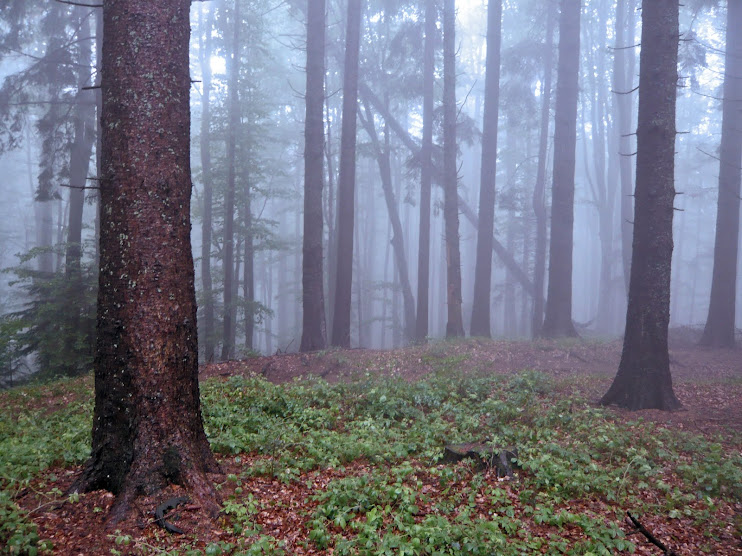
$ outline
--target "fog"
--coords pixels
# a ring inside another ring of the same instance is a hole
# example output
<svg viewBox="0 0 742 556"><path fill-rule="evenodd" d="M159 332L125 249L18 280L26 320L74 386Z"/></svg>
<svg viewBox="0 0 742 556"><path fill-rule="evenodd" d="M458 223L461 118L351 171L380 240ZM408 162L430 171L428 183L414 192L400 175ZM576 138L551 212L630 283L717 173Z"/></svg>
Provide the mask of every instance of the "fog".
<svg viewBox="0 0 742 556"><path fill-rule="evenodd" d="M303 228L306 5L293 2L240 3L237 79L229 80L234 61L234 0L191 4L192 226L202 359L218 359L223 344L225 208L231 169L234 174L234 276L230 306L234 307L235 357L299 350L302 333L302 232ZM70 192L86 188L82 223L83 263L95 276L96 148L90 154L87 183L70 183L77 105L92 105L99 81L95 43L97 9L26 0L24 9L0 9L0 185L3 201L0 212L0 302L5 367L15 371L32 366L37 345L24 350L18 333L38 324L16 317L33 300L48 303L19 269L41 270L45 255L57 273L64 272L70 220ZM409 286L417 302L421 163L409 142L420 148L423 128L422 65L424 9L415 3L364 3L361 30L350 343L352 347L389 348L406 345L403 287L379 165L388 156L393 203L399 213ZM629 152L620 152L616 102L621 94L631 99L631 133L636 129L641 21L640 9L633 14L634 26L626 28L628 88L615 91L616 1L595 0L582 7L573 235L572 318L581 337L608 339L623 335L628 291L622 256L620 159L637 151L633 134ZM681 7L675 186L670 326L703 329L708 313L714 259L724 68L726 3L688 2ZM532 206L539 154L540 112L544 89L544 58L549 1L503 1L494 237L533 284L535 268L536 217ZM477 230L468 217L478 212L485 77L487 4L471 0L457 4L456 41L457 163L459 206L463 321L467 335L471 321ZM342 117L346 2L327 3L325 96L324 221L324 287L328 337L331 326L337 242L338 179ZM533 299L515 273L495 253L490 291L492 336L500 338L532 338ZM447 318L446 250L441 180L434 175L432 193L428 338L445 338ZM441 41L436 50L434 145L443 142L443 65ZM214 321L205 326L204 217L211 210L209 259ZM545 203L550 206L555 97L551 94ZM81 63L87 48L93 74L81 89ZM244 287L245 257L252 259L254 294ZM552 92L556 86L556 58L559 33L555 25ZM742 322L742 304L736 304L736 323ZM64 324L52 325L60 333L69 333ZM234 141L234 159L230 159L230 136ZM203 345L208 337L214 346L210 352ZM738 268L736 292L742 291ZM376 143L366 126L375 128Z"/></svg>

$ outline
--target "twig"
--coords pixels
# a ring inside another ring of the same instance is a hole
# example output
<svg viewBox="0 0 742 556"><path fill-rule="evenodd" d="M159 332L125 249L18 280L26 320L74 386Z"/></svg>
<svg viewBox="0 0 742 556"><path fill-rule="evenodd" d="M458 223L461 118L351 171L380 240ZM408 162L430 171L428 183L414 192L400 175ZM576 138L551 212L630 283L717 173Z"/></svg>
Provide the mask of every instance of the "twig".
<svg viewBox="0 0 742 556"><path fill-rule="evenodd" d="M642 533L650 542L664 551L665 556L680 556L673 550L672 550L659 540L650 532L627 510L627 515L631 522L634 526L636 530Z"/></svg>

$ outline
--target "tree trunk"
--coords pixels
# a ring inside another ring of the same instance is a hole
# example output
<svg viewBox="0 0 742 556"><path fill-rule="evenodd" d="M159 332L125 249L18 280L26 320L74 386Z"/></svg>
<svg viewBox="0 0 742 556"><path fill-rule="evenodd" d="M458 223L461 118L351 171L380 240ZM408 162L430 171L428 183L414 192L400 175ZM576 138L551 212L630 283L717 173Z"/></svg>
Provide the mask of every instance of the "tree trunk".
<svg viewBox="0 0 742 556"><path fill-rule="evenodd" d="M612 385L599 403L606 405L614 404L634 410L651 408L670 410L681 407L672 389L667 338L669 319L671 264L673 244L672 226L674 196L675 117L679 28L679 4L677 0L643 0L642 5L642 47L640 58L639 113L637 132L637 163L634 229L629 296L623 349L619 369Z"/></svg>
<svg viewBox="0 0 742 556"><path fill-rule="evenodd" d="M370 138L378 163L384 197L387 208L392 230L391 244L394 251L395 263L403 295L404 315L404 338L408 341L414 338L415 332L415 305L409 278L408 265L404 245L404 238L401 221L392 182L390 152L388 147L382 150L373 122L373 115L368 104L364 102L366 116L363 120L363 124ZM388 139L389 134L388 129L386 135Z"/></svg>
<svg viewBox="0 0 742 556"><path fill-rule="evenodd" d="M461 278L461 267L459 237L459 224L457 195L458 181L456 160L457 156L456 124L457 114L455 84L455 0L444 0L443 19L444 41L444 70L443 105L444 121L443 126L444 148L444 162L443 177L447 280L447 314L446 337L464 336L462 313Z"/></svg>
<svg viewBox="0 0 742 556"><path fill-rule="evenodd" d="M214 9L209 9L209 15L201 35L206 37L200 46L200 63L202 75L202 107L200 133L200 154L202 170L203 194L202 240L201 253L201 277L203 292L203 306L202 335L204 361L211 362L215 357L215 316L213 286L211 272L211 253L213 210L213 192L211 168L211 136L210 132L211 118L210 101L211 79L212 32L214 20Z"/></svg>
<svg viewBox="0 0 742 556"><path fill-rule="evenodd" d="M326 325L324 309L323 282L323 225L322 202L324 130L323 125L325 25L325 0L308 0L307 25L307 41L305 139L304 225L302 274L303 326L300 350L305 352L326 348Z"/></svg>
<svg viewBox="0 0 742 556"><path fill-rule="evenodd" d="M433 123L435 68L435 42L437 14L434 0L425 0L425 37L423 57L423 115L422 146L420 150L421 180L419 235L417 301L415 336L416 342L424 342L428 336L429 316L430 252L431 189L433 168L432 159L433 137Z"/></svg>
<svg viewBox="0 0 742 556"><path fill-rule="evenodd" d="M416 156L421 152L421 148L400 123L392 115L381 100L365 84L361 83L360 87L363 97L368 100L371 105L379 111L388 125L402 141L405 146ZM534 295L534 286L513 255L507 251L497 239L493 236L492 247L494 252L522 285L529 295ZM478 226L478 216L462 196L458 194L457 198L458 208L476 229Z"/></svg>
<svg viewBox="0 0 742 556"><path fill-rule="evenodd" d="M540 335L543 322L544 304L544 284L546 263L547 223L545 195L546 185L547 145L548 147L553 65L553 38L556 15L557 0L549 0L546 34L544 48L544 76L541 97L540 131L537 174L533 197L533 207L536 220L536 238L534 272L534 298L531 336L536 337Z"/></svg>
<svg viewBox="0 0 742 556"><path fill-rule="evenodd" d="M724 94L722 113L722 133L720 151L719 189L713 272L709 310L701 345L731 348L735 346L736 290L739 233L740 187L742 160L742 33L742 2L731 0L728 2L725 65Z"/></svg>
<svg viewBox="0 0 742 556"><path fill-rule="evenodd" d="M68 277L79 277L82 249L81 249L83 214L85 198L85 189L87 182L89 166L96 135L94 105L87 100L88 92L82 89L91 85L92 67L92 46L82 45L79 59L80 71L78 78L78 103L75 108L74 133L74 139L70 154L70 189L66 255L65 266ZM81 23L87 22L87 14L82 13L84 8L76 7ZM89 25L83 24L81 28L83 33L89 30Z"/></svg>
<svg viewBox="0 0 742 556"><path fill-rule="evenodd" d="M74 137L70 153L70 189L67 234L67 243L65 257L66 292L63 318L66 324L63 361L67 368L65 374L72 375L90 370L85 368L77 368L72 363L80 360L76 354L81 351L88 352L87 347L79 348L80 313L84 305L81 277L82 231L86 187L91 156L96 137L95 114L95 104L87 101L88 92L82 88L91 85L92 69L92 44L82 44L78 61L80 68L78 79L78 96L75 108ZM90 30L87 15L82 7L77 7L81 32L85 37Z"/></svg>
<svg viewBox="0 0 742 556"><path fill-rule="evenodd" d="M245 233L243 250L243 293L245 312L245 323L244 327L245 337L245 350L249 352L253 350L254 343L255 315L256 313L254 263L255 254L253 236L253 218L251 210L251 196L249 180L246 180L245 188L244 211L244 233Z"/></svg>
<svg viewBox="0 0 742 556"><path fill-rule="evenodd" d="M343 105L340 162L338 188L337 268L331 345L350 348L350 324L354 222L355 168L358 91L358 74L361 18L361 0L348 0L345 62L344 66Z"/></svg>
<svg viewBox="0 0 742 556"><path fill-rule="evenodd" d="M635 0L618 0L616 11L616 44L613 73L615 96L616 127L619 137L621 193L621 237L623 270L626 293L629 288L631 257L631 248L633 233L633 191L631 126L632 122L632 95L635 60L633 45L635 30Z"/></svg>
<svg viewBox="0 0 742 556"><path fill-rule="evenodd" d="M235 275L238 268L234 259L234 240L235 236L234 227L235 194L236 190L236 170L237 128L240 118L239 83L240 61L240 0L235 0L233 16L232 56L229 62L228 93L228 113L226 155L227 171L224 217L224 239L223 256L224 290L223 295L224 303L222 347L220 360L228 360L234 358L235 348L234 342L236 306L234 293L236 284Z"/></svg>
<svg viewBox="0 0 742 556"><path fill-rule="evenodd" d="M155 3L145 0L121 0L104 4L102 167L100 186L102 208L101 245L95 366L95 402L91 455L72 491L107 489L118 495L108 519L111 525L138 508L133 503L138 496L156 494L170 484L182 485L213 517L219 512L218 496L206 473L219 471L204 432L199 397L195 286L190 239L190 153L189 0L171 0Z"/></svg>
<svg viewBox="0 0 742 556"><path fill-rule="evenodd" d="M499 102L500 58L502 0L489 0L488 7L487 47L485 93L482 140L479 210L479 225L477 229L477 243L470 336L491 337L490 326L490 299L492 264L492 241L494 230L495 191Z"/></svg>
<svg viewBox="0 0 742 556"><path fill-rule="evenodd" d="M572 337L577 336L572 320L572 271L576 130L580 41L580 20L581 0L562 0L562 12L560 17L559 54L555 114L554 154L551 223L551 235L549 257L549 278L545 317L540 335L547 337Z"/></svg>

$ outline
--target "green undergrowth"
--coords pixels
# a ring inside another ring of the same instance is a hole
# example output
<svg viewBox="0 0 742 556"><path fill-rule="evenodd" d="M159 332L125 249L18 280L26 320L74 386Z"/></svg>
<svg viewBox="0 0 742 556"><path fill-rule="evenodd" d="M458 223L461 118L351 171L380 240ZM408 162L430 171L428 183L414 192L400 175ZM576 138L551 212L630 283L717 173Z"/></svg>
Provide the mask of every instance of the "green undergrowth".
<svg viewBox="0 0 742 556"><path fill-rule="evenodd" d="M717 510L723 501L742 498L742 460L739 449L708 438L638 420L625 422L579 398L565 395L563 386L544 374L528 371L509 376L466 376L455 370L457 362L438 357L438 371L417 383L369 374L350 383L330 384L315 378L278 386L259 378L236 377L202 384L204 421L214 451L225 456L250 454L252 464L227 480L240 482L266 475L287 483L307 483L312 474L330 468L341 471L326 486L311 488L311 510L306 510L307 546L340 554L440 555L447 554L530 554L547 549L550 554L612 554L633 552L636 537L627 538L618 526L626 511L702 524L711 540L728 524L719 521ZM9 554L35 553L45 548L28 516L14 503L14 496L45 468L81 463L88 454L92 404L90 382L60 381L51 387L19 389L0 395L0 545ZM284 542L263 533L256 517L263 502L241 487L225 501L224 512L234 538L199 549L188 548L167 552L185 554L285 554ZM502 481L467 464L441 464L445 443L484 442L496 447L517 447L520 468L511 480ZM66 402L54 404L41 403L50 394ZM363 462L364 473L352 473L352 462ZM53 475L46 485L53 490Z"/></svg>

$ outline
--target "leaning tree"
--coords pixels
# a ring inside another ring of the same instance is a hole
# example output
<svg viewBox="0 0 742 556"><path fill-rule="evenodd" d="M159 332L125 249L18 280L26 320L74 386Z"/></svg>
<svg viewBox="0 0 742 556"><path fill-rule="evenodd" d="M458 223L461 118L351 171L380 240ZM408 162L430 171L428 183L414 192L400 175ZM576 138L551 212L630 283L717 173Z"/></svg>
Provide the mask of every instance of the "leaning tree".
<svg viewBox="0 0 742 556"><path fill-rule="evenodd" d="M634 231L628 304L623 349L618 371L613 383L599 403L614 404L634 410L653 408L667 410L679 408L680 404L673 391L669 363L668 338L671 266L673 243L672 227L674 198L675 118L679 29L679 0L643 0L642 5L642 29L640 62Z"/></svg>
<svg viewBox="0 0 742 556"><path fill-rule="evenodd" d="M216 514L218 496L206 473L219 471L204 432L199 397L194 269L190 239L190 153L189 0L120 0L103 2L104 38L102 54L102 153L100 183L100 265L95 362L95 400L91 456L72 489L78 491L106 489L118 495L109 519L113 523L127 515L137 495L155 495L169 484L177 484L198 499L206 512Z"/></svg>

